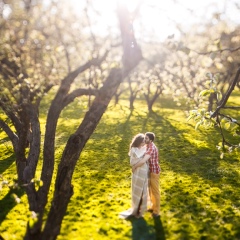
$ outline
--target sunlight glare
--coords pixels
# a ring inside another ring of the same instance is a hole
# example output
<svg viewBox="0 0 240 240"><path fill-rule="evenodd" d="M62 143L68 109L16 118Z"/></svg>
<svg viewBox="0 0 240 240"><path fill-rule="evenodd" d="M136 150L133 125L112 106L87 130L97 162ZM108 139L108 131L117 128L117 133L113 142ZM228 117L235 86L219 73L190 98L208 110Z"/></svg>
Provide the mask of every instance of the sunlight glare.
<svg viewBox="0 0 240 240"><path fill-rule="evenodd" d="M181 32L177 29L180 25L183 29L189 27L193 24L202 23L204 20L212 18L213 13L218 12L223 12L226 6L225 1L213 0L203 0L199 1L185 0L170 0L166 1L152 0L94 0L90 2L99 13L100 15L96 28L98 33L104 33L110 27L114 28L118 25L116 14L116 9L118 4L124 4L132 14L140 5L138 16L136 16L138 25L136 26L134 21L135 34L148 41L148 38L155 37L163 41L167 36L172 35L177 36ZM70 0L76 10L84 6L83 1L75 0ZM229 2L229 6L234 5L234 0ZM231 13L227 15L231 17Z"/></svg>

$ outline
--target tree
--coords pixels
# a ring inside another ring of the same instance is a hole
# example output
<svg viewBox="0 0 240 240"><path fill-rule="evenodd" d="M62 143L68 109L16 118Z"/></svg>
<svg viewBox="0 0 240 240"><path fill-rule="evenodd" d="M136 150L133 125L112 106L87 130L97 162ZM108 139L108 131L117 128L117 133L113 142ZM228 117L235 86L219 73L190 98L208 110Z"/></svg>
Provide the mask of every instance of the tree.
<svg viewBox="0 0 240 240"><path fill-rule="evenodd" d="M210 88L204 90L200 92L200 96L204 97L214 93L217 96L215 102L216 107L213 112L211 110L210 112L203 108L198 109L190 111L190 116L189 114L188 120L192 119L197 122L195 128L196 130L199 126L210 127L217 127L221 134L222 138L221 143L216 147L220 150L221 154L221 158L223 158L225 152L231 152L234 150L238 150L240 147L239 141L240 129L240 125L239 121L227 113L227 109L239 109L239 106L225 106L228 102L229 98L233 92L234 89L237 85L239 81L240 75L240 67L236 73L235 77L232 80L231 84L225 94L221 98L220 92L214 85L214 77L211 80ZM229 141L226 136L226 132L230 132L237 139L234 141Z"/></svg>
<svg viewBox="0 0 240 240"><path fill-rule="evenodd" d="M224 94L228 88L234 75L238 68L239 64L239 47L238 43L239 29L238 25L227 21L217 13L215 13L210 21L192 26L189 31L180 29L181 33L180 37L170 36L163 44L162 48L165 49L167 57L164 63L163 70L167 72L168 77L163 80L168 82L171 87L173 96L177 101L184 100L192 109L192 107L201 105L201 101L199 101L199 92L207 87L205 85L209 79L209 74L215 76L215 85L222 94ZM214 94L209 94L207 110L211 111L215 107L213 104L215 96Z"/></svg>
<svg viewBox="0 0 240 240"><path fill-rule="evenodd" d="M211 24L206 25L209 35L213 38L208 45L206 45L202 50L194 51L199 56L203 56L203 59L207 62L208 68L203 79L202 89L197 89L198 96L197 100L198 106L193 110L191 110L189 115L188 120L193 119L197 122L195 127L197 130L200 126L209 127L213 127L221 133L221 142L218 143L217 148L220 150L222 159L225 152L231 152L240 148L239 141L240 124L238 120L238 115L235 115L228 110L235 110L239 109L239 105L229 106L229 97L235 92L239 91L240 58L239 57L239 27L237 26L232 29L228 27L227 23L223 21L219 21L219 23L215 26ZM232 136L230 141L229 132ZM221 19L218 16L217 20Z"/></svg>
<svg viewBox="0 0 240 240"><path fill-rule="evenodd" d="M1 21L1 34L5 36L1 41L1 60L0 74L1 88L0 105L5 115L0 121L0 127L5 131L12 143L16 159L17 172L20 185L24 184L28 198L30 211L37 213L37 217L33 223L28 222L25 239L55 239L60 231L61 224L73 191L71 181L75 166L85 145L98 124L108 105L122 81L140 61L142 57L140 49L135 39L129 14L126 8L122 5L118 5L118 15L122 46L122 63L118 63L119 67L111 67L106 77L102 78L101 84L92 89L89 81L84 81L80 88L72 89L74 82L80 75L94 67L101 69L109 52L108 50L101 54L100 49L96 50L96 39L91 37L87 39L92 41L93 50L90 56L95 56L79 65L78 61L85 61L75 57L82 52L76 51L84 40L78 39L71 31L63 32L63 29L68 29L73 23L68 19L58 22L57 13L54 15L50 14L51 10L58 13L59 7L54 1L48 5L41 4L41 1L12 1L6 6L12 11ZM84 118L73 134L69 137L58 166L56 179L53 179L55 156L55 141L57 122L62 110L76 98L84 95L94 97ZM47 115L43 151L43 164L40 178L43 184L36 185L37 181L32 181L36 176L36 169L40 158L41 146L41 132L39 118L39 109L42 98L54 85L58 88L57 92L50 105ZM53 200L44 228L42 229L44 212L48 199L50 184L54 180L55 184ZM44 15L46 20L39 21L38 15ZM65 20L67 25L63 25Z"/></svg>

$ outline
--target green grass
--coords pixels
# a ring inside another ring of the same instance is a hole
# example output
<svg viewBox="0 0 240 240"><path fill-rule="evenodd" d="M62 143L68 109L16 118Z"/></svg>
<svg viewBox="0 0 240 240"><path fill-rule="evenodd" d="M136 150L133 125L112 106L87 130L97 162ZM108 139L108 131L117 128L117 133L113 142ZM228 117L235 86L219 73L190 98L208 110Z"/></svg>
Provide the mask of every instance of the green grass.
<svg viewBox="0 0 240 240"><path fill-rule="evenodd" d="M77 164L73 178L74 194L70 201L58 240L95 240L160 239L174 240L187 239L232 239L240 239L240 172L239 153L234 152L220 159L220 154L215 147L220 140L220 135L212 130L201 129L198 131L194 131L194 123L186 121L186 115L183 109L178 108L169 100L161 99L154 109L155 113L148 115L146 106L139 100L135 105L137 110L129 112L127 102L121 101L121 105L110 107L106 113L83 151ZM161 219L152 219L149 213L145 214L144 219L132 219L128 221L119 218L118 213L129 208L131 200L130 192L131 172L129 167L128 148L132 137L139 132L152 131L156 134L156 144L159 148L162 172L160 177L161 199ZM15 204L6 187L0 193L0 233L6 239L22 239L24 234L28 215L26 196L20 190L21 203ZM69 135L76 127L83 117L84 111L79 110L80 104L76 101L62 113L58 126L56 163L58 162L65 143ZM11 181L15 176L14 158L11 153L11 146L7 140L0 144L0 174ZM41 121L44 132L44 121L46 106L42 105Z"/></svg>

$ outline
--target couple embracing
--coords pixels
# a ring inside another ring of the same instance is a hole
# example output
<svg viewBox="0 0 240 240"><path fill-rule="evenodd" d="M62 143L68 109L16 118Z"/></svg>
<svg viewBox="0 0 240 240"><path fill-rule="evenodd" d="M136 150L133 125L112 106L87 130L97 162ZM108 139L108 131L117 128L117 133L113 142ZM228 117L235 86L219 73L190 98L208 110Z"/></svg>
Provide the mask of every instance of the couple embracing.
<svg viewBox="0 0 240 240"><path fill-rule="evenodd" d="M160 192L159 187L160 167L159 163L158 150L154 143L155 134L151 132L147 132L145 135L141 133L137 134L133 139L130 145L129 153L130 159L130 164L132 168L132 180L131 185L132 201L132 205L130 209L119 214L121 217L126 218L133 216L138 218L143 216L143 215L147 210L152 212L152 217L158 217L160 212ZM148 197L149 197L151 204L148 210Z"/></svg>

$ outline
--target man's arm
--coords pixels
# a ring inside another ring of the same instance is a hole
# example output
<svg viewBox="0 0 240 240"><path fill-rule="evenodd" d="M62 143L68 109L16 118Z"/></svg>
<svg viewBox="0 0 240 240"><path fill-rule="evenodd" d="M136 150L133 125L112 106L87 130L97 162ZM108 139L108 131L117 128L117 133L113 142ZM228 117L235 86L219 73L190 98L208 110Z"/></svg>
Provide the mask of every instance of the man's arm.
<svg viewBox="0 0 240 240"><path fill-rule="evenodd" d="M136 164L132 166L132 171L133 173L136 169L137 168L141 166L150 159L151 155L147 154L146 154L143 159L142 159L136 163Z"/></svg>

